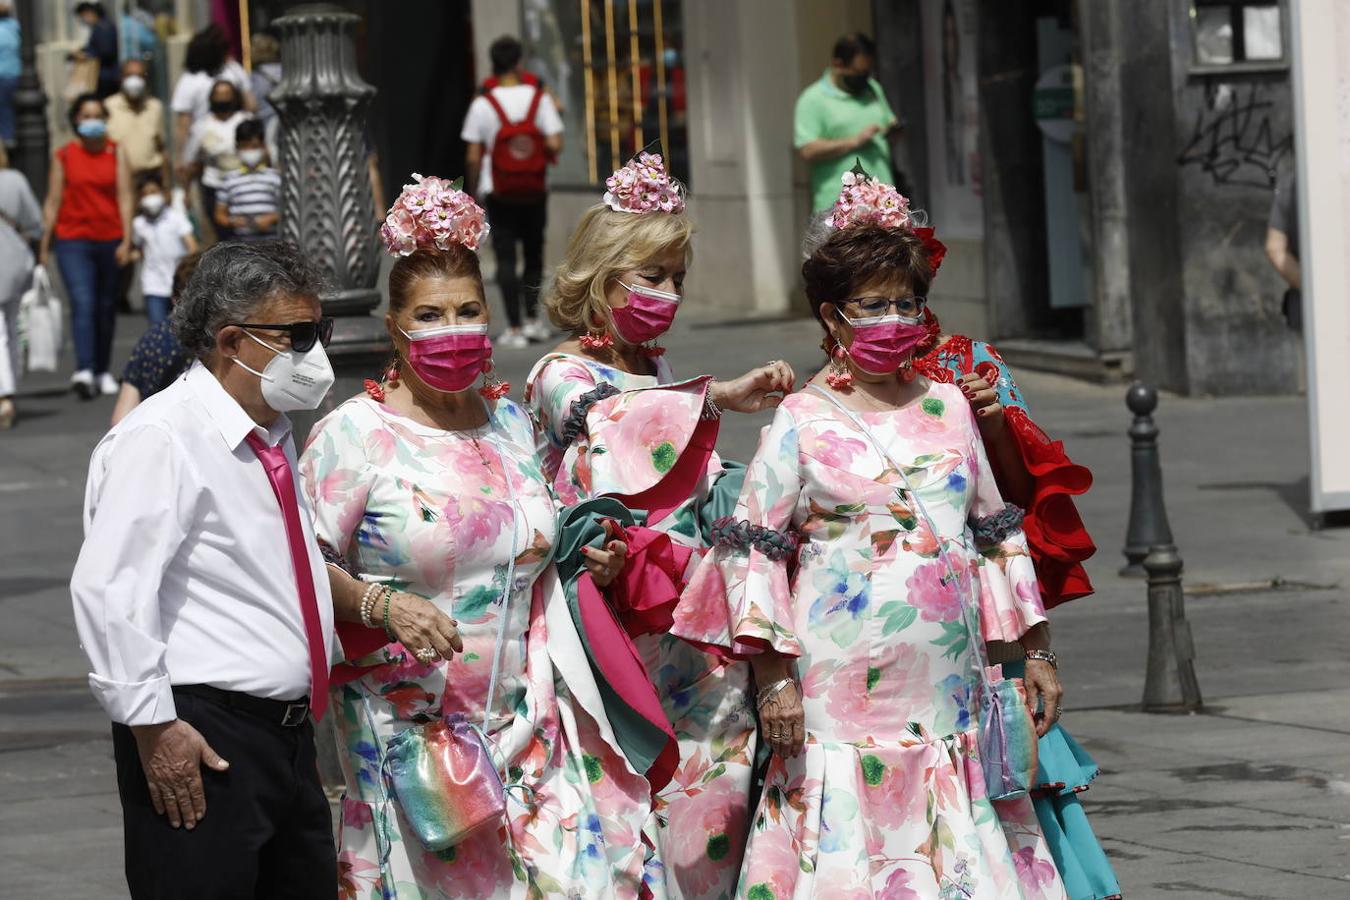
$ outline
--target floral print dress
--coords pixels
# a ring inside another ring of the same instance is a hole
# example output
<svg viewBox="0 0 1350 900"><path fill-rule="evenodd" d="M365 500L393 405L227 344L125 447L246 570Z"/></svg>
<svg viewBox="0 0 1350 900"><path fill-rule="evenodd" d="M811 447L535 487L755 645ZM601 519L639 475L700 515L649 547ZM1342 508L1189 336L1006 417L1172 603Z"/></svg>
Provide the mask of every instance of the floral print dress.
<svg viewBox="0 0 1350 900"><path fill-rule="evenodd" d="M755 721L750 701L748 665L724 660L668 635L638 637L636 643L679 742L679 768L656 798L655 820L649 830L665 873L648 885L655 894L697 900L732 897L746 838L755 743ZM687 408L674 391L652 391L675 382L664 357L656 359L656 376L636 375L578 356L554 352L537 363L527 381L526 400L549 444L541 454L560 501L569 505L596 495L600 484L645 484L654 476L674 466L673 454L661 449L688 438ZM673 541L695 550L691 568L705 549L693 510L723 466L714 452L696 494L652 527L669 533ZM611 457L604 472L592 471L590 456L602 446ZM627 446L617 438L620 433L637 437ZM622 428L612 427L623 416L632 416ZM649 452L648 443L661 446Z"/></svg>
<svg viewBox="0 0 1350 900"><path fill-rule="evenodd" d="M450 660L424 666L398 642L349 663L360 676L333 687L333 707L347 787L341 802L339 898L634 897L640 890L644 856L639 833L649 814L648 785L597 737L595 723L558 704L539 582L550 573L556 506L537 462L535 434L528 414L508 400L494 402L488 423L474 431L448 432L424 426L365 396L345 402L315 426L300 464L319 539L343 555L360 577L427 598L457 621L465 649ZM506 617L498 683L486 732L508 785L507 823L479 830L459 845L440 852L426 851L387 789L380 765L390 736L440 713L463 713L476 725L484 717L493 655L502 616ZM505 585L512 551L515 555L513 584Z"/></svg>
<svg viewBox="0 0 1350 900"><path fill-rule="evenodd" d="M979 765L973 668L962 603L969 603L987 638L1013 639L1044 617L1023 535L1014 529L984 558L975 546L970 523L1004 510L968 405L956 387L933 383L921 399L899 410L861 415L876 439L903 467L916 499L897 470L832 402L810 390L790 396L780 406L748 470L736 516L747 539L720 544L704 559L676 611L674 633L744 656L770 649L795 659L803 697L807 745L796 758L772 757L750 836L737 896L751 898L1062 898L1065 893L1027 799L990 802ZM793 562L770 533L794 533L800 542ZM954 584L939 546L963 583Z"/></svg>

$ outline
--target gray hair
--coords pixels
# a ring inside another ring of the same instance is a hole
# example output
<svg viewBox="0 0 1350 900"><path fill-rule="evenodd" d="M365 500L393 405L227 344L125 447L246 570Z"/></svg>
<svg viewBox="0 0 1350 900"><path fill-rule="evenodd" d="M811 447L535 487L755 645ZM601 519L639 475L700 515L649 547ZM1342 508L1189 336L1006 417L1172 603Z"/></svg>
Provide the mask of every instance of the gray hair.
<svg viewBox="0 0 1350 900"><path fill-rule="evenodd" d="M184 348L198 358L204 358L216 345L218 331L230 323L244 321L278 295L319 296L324 286L323 272L291 243L282 241L228 242L218 244L202 254L195 272L176 301L171 316L172 331Z"/></svg>

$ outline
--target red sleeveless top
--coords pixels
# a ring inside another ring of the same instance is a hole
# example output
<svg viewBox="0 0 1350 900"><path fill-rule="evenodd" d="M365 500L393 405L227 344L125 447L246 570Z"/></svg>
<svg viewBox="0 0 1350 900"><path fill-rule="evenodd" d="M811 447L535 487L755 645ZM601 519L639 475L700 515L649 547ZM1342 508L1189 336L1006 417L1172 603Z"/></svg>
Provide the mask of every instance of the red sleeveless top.
<svg viewBox="0 0 1350 900"><path fill-rule="evenodd" d="M117 160L115 143L108 139L100 152L92 153L76 138L57 151L56 155L63 167L64 186L54 231L55 238L66 240L120 240L123 236L122 223L117 201Z"/></svg>

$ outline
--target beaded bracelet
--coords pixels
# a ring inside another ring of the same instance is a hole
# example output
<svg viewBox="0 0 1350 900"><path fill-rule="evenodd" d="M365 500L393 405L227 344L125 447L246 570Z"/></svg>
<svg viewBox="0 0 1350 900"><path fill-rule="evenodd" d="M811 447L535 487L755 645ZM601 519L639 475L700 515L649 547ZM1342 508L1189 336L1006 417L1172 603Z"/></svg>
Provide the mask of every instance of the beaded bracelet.
<svg viewBox="0 0 1350 900"><path fill-rule="evenodd" d="M390 624L390 605L394 592L387 587L384 587L383 620L383 628L388 638L391 642L397 640L396 636L393 631Z"/></svg>
<svg viewBox="0 0 1350 900"><path fill-rule="evenodd" d="M700 417L705 420L716 420L721 418L723 412L713 399L711 393L711 382L705 394L703 408Z"/></svg>
<svg viewBox="0 0 1350 900"><path fill-rule="evenodd" d="M376 582L367 587L362 597L360 605L360 619L363 625L368 628L374 628L375 626L371 618L374 608L375 603L382 586Z"/></svg>

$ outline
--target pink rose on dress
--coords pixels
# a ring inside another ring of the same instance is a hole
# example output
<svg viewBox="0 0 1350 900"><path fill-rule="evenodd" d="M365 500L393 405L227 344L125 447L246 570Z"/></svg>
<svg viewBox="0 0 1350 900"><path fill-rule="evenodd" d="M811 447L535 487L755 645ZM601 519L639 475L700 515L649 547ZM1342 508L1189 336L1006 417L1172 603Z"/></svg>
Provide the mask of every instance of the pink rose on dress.
<svg viewBox="0 0 1350 900"><path fill-rule="evenodd" d="M914 875L905 868L897 868L889 876L881 892L878 896L878 900L921 900L922 896L914 886Z"/></svg>
<svg viewBox="0 0 1350 900"><path fill-rule="evenodd" d="M1037 858L1035 847L1031 846L1024 846L1013 853L1013 860L1021 882L1025 886L1038 889L1047 885L1053 885L1058 877L1054 864L1049 860Z"/></svg>
<svg viewBox="0 0 1350 900"><path fill-rule="evenodd" d="M962 620L962 608L960 596L954 585L945 582L947 568L943 560L939 559L920 565L907 580L906 585L909 591L908 602L919 610L923 620L933 622L954 622Z"/></svg>
<svg viewBox="0 0 1350 900"><path fill-rule="evenodd" d="M742 850L745 844L748 816L747 799L742 792L735 790L735 780L730 778L715 778L696 793L671 797L667 813L669 825L663 845L667 868L677 872L681 889L688 895L701 896L717 884L727 870L739 870Z"/></svg>

